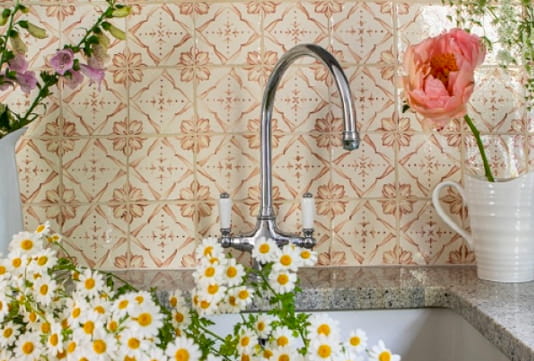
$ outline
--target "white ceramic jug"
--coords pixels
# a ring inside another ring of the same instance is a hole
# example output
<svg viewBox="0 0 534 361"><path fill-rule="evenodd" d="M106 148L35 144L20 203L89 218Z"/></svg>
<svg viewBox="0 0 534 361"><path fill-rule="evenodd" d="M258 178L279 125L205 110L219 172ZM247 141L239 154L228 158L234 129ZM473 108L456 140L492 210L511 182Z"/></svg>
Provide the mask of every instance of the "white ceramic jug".
<svg viewBox="0 0 534 361"><path fill-rule="evenodd" d="M490 182L484 179L466 175L463 188L457 182L447 181L438 184L434 190L432 200L438 214L450 227L461 235L475 252L478 278L501 282L524 282L534 280L534 173L529 173L516 178L504 181ZM454 222L443 209L439 200L440 191L447 186L451 186L458 191L467 205L470 218L471 234Z"/></svg>

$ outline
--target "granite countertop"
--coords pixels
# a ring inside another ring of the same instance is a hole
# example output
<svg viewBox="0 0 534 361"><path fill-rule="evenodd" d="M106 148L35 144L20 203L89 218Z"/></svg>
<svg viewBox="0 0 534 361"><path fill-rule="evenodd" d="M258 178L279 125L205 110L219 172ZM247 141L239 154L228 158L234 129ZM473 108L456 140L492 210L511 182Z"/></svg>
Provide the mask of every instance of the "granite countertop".
<svg viewBox="0 0 534 361"><path fill-rule="evenodd" d="M309 268L300 270L299 274L303 291L297 299L297 308L302 311L329 310L387 309L435 307L448 308L459 314L505 354L512 361L534 360L534 282L514 284L484 281L477 278L475 266L387 267L357 267ZM125 271L122 276L141 288L157 287L161 292L176 289L190 290L193 286L191 271L169 271Z"/></svg>

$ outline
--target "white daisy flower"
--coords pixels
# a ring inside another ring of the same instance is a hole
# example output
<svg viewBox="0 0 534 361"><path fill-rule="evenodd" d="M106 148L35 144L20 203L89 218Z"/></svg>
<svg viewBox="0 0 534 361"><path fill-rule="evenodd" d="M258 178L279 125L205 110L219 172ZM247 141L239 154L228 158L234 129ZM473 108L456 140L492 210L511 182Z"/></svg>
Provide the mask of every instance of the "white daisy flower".
<svg viewBox="0 0 534 361"><path fill-rule="evenodd" d="M23 318L27 328L33 331L39 331L42 321L37 313L32 311L22 311L23 313Z"/></svg>
<svg viewBox="0 0 534 361"><path fill-rule="evenodd" d="M142 311L132 316L130 320L135 321L136 329L140 337L156 337L158 334L158 330L162 327L163 323L163 315L160 311L159 307L152 302L145 302L142 307Z"/></svg>
<svg viewBox="0 0 534 361"><path fill-rule="evenodd" d="M10 260L7 258L0 258L0 280L9 280L11 277L11 273L7 270L9 270L9 266Z"/></svg>
<svg viewBox="0 0 534 361"><path fill-rule="evenodd" d="M364 361L364 357L356 354L349 349L345 349L340 352L334 356L334 361Z"/></svg>
<svg viewBox="0 0 534 361"><path fill-rule="evenodd" d="M252 256L255 260L261 264L267 264L265 263L275 262L280 252L280 250L274 240L262 237L258 241L254 246L252 252Z"/></svg>
<svg viewBox="0 0 534 361"><path fill-rule="evenodd" d="M173 292L169 295L168 302L169 300L169 305L174 308L179 307L186 305L186 301L181 290L178 289Z"/></svg>
<svg viewBox="0 0 534 361"><path fill-rule="evenodd" d="M308 325L307 329L311 337L315 338L321 336L333 339L339 340L339 336L340 332L339 327L339 322L323 312L318 314L312 314L309 320L310 324Z"/></svg>
<svg viewBox="0 0 534 361"><path fill-rule="evenodd" d="M224 298L225 294L227 288L219 283L214 282L212 283L207 283L199 285L198 293L201 298L210 302L211 303L217 303Z"/></svg>
<svg viewBox="0 0 534 361"><path fill-rule="evenodd" d="M31 255L42 250L42 242L40 241L38 236L33 233L24 231L18 233L14 235L9 245L9 252L20 252L26 255Z"/></svg>
<svg viewBox="0 0 534 361"><path fill-rule="evenodd" d="M12 321L10 321L4 324L3 323L0 333L0 349L5 348L9 345L11 345L16 339L20 332L20 325L16 324Z"/></svg>
<svg viewBox="0 0 534 361"><path fill-rule="evenodd" d="M44 273L57 264L57 256L55 251L49 248L47 248L35 254L31 259L31 261L28 266L28 272L35 272Z"/></svg>
<svg viewBox="0 0 534 361"><path fill-rule="evenodd" d="M240 264L233 258L228 260L228 261L224 266L224 279L226 284L230 287L236 286L242 284L244 279L246 275L243 265Z"/></svg>
<svg viewBox="0 0 534 361"><path fill-rule="evenodd" d="M366 334L363 330L359 329L354 330L350 332L349 338L346 345L348 348L353 350L358 353L362 352L366 349L367 345L368 338Z"/></svg>
<svg viewBox="0 0 534 361"><path fill-rule="evenodd" d="M10 300L7 295L2 291L6 290L9 287L7 283L1 281L0 285L0 289L3 289L0 292L0 322L4 319L7 314L8 314L9 310L8 306L10 302Z"/></svg>
<svg viewBox="0 0 534 361"><path fill-rule="evenodd" d="M274 329L271 335L272 343L274 347L289 347L294 345L296 339L294 336L292 331L286 326L281 326Z"/></svg>
<svg viewBox="0 0 534 361"><path fill-rule="evenodd" d="M188 307L184 305L172 309L174 310L171 311L172 317L172 323L175 328L182 329L188 327L191 322L191 318Z"/></svg>
<svg viewBox="0 0 534 361"><path fill-rule="evenodd" d="M62 240L62 236L56 233L55 233L46 237L46 241L49 243L60 243Z"/></svg>
<svg viewBox="0 0 534 361"><path fill-rule="evenodd" d="M100 291L105 288L105 283L103 277L100 273L87 268L79 276L79 280L76 284L76 291L80 294L88 297L93 298L97 297Z"/></svg>
<svg viewBox="0 0 534 361"><path fill-rule="evenodd" d="M226 297L220 302L219 307L221 313L238 313L246 309L246 303L238 301L238 296L235 288L227 289Z"/></svg>
<svg viewBox="0 0 534 361"><path fill-rule="evenodd" d="M258 337L256 333L251 328L245 327L239 330L239 339L237 344L237 348L240 353L244 352L247 353L252 351L258 344Z"/></svg>
<svg viewBox="0 0 534 361"><path fill-rule="evenodd" d="M35 299L38 302L45 305L49 304L54 296L57 288L57 283L47 274L42 274L42 276L36 279L33 285Z"/></svg>
<svg viewBox="0 0 534 361"><path fill-rule="evenodd" d="M198 313L203 316L206 316L215 314L218 310L218 305L215 303L205 299L197 295L196 298L195 296L196 301L194 305Z"/></svg>
<svg viewBox="0 0 534 361"><path fill-rule="evenodd" d="M272 323L275 319L273 316L265 314L259 314L255 322L254 327L256 331L258 336L262 338L267 338L269 335L272 329Z"/></svg>
<svg viewBox="0 0 534 361"><path fill-rule="evenodd" d="M193 275L193 277L196 283L196 284L200 284L216 282L219 283L223 281L224 274L224 270L223 266L217 263L206 263L198 265Z"/></svg>
<svg viewBox="0 0 534 361"><path fill-rule="evenodd" d="M128 357L136 360L147 359L146 354L151 350L153 342L148 339L140 337L134 330L128 330L121 333L120 338L119 355Z"/></svg>
<svg viewBox="0 0 534 361"><path fill-rule="evenodd" d="M39 235L37 236L45 237L49 234L50 230L50 223L48 220L43 223L37 226L35 230L35 234Z"/></svg>
<svg viewBox="0 0 534 361"><path fill-rule="evenodd" d="M104 361L115 360L118 349L117 341L114 335L106 333L104 330L100 329L96 330L88 346L88 355L87 359L93 361Z"/></svg>
<svg viewBox="0 0 534 361"><path fill-rule="evenodd" d="M290 271L284 270L273 270L269 276L269 285L278 293L284 294L285 293L291 292L294 290L297 279L296 273Z"/></svg>
<svg viewBox="0 0 534 361"><path fill-rule="evenodd" d="M54 354L60 353L64 351L63 339L62 332L62 328L60 324L55 321L50 327L50 331L46 333L46 345L49 351L50 351Z"/></svg>
<svg viewBox="0 0 534 361"><path fill-rule="evenodd" d="M281 347L274 349L270 358L269 357L269 361L303 361L302 355L299 354L295 349L287 347Z"/></svg>
<svg viewBox="0 0 534 361"><path fill-rule="evenodd" d="M66 353L67 360L79 360L84 357L88 359L89 355L89 348L92 348L91 342L91 338L82 330L78 328L74 328L71 338L65 342L64 348Z"/></svg>
<svg viewBox="0 0 534 361"><path fill-rule="evenodd" d="M134 310L139 308L138 303L135 299L137 293L127 293L120 296L114 301L113 301L111 309L111 313L119 318L122 318L130 313Z"/></svg>
<svg viewBox="0 0 534 361"><path fill-rule="evenodd" d="M147 353L148 357L147 361L170 361L170 358L166 355L165 350L162 349L156 346L153 346Z"/></svg>
<svg viewBox="0 0 534 361"><path fill-rule="evenodd" d="M338 340L333 339L333 338L322 336L315 336L317 337L310 338L311 342L308 356L311 361L329 361L333 360L336 355L341 351L341 347Z"/></svg>
<svg viewBox="0 0 534 361"><path fill-rule="evenodd" d="M243 308L244 308L253 302L253 290L245 286L238 286L240 287L233 288L228 294L235 295L236 299L235 299L238 304Z"/></svg>
<svg viewBox="0 0 534 361"><path fill-rule="evenodd" d="M166 354L170 359L178 361L199 361L201 356L200 350L193 340L186 337L177 337L173 342L168 345L166 350Z"/></svg>
<svg viewBox="0 0 534 361"><path fill-rule="evenodd" d="M217 238L211 237L202 240L201 244L197 248L195 252L197 259L202 260L202 259L211 260L215 258L220 259L224 259L224 250L220 244Z"/></svg>
<svg viewBox="0 0 534 361"><path fill-rule="evenodd" d="M276 270L286 270L297 271L299 266L302 264L299 253L298 249L292 245L288 244L283 247L281 251L277 256L276 260L274 263L273 268Z"/></svg>
<svg viewBox="0 0 534 361"><path fill-rule="evenodd" d="M26 254L24 254L19 250L10 252L9 257L9 262L6 264L8 273L11 273L11 276L16 278L24 275L26 270L26 266L29 261L29 256Z"/></svg>
<svg viewBox="0 0 534 361"><path fill-rule="evenodd" d="M302 266L309 267L313 266L316 264L317 260L317 252L304 248L299 248L298 251L299 251L299 255L301 262Z"/></svg>
<svg viewBox="0 0 534 361"><path fill-rule="evenodd" d="M369 352L369 360L376 361L400 361L401 357L399 355L393 354L391 352L385 345L383 341L379 340L377 345L373 346L372 348Z"/></svg>
<svg viewBox="0 0 534 361"><path fill-rule="evenodd" d="M80 323L86 320L89 315L91 308L90 304L85 300L83 296L77 294L73 294L72 298L68 299L66 307L66 310L68 310L67 318L69 326Z"/></svg>
<svg viewBox="0 0 534 361"><path fill-rule="evenodd" d="M40 336L38 333L30 332L26 332L23 334L21 334L15 343L14 351L16 360L21 361L33 361L39 359L41 354L45 353L45 351L40 343Z"/></svg>

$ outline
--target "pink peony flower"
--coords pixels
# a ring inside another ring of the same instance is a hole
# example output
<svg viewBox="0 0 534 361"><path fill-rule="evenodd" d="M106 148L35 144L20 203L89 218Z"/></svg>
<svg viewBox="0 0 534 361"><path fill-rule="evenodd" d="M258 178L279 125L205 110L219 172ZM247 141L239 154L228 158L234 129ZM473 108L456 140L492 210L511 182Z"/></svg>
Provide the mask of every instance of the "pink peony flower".
<svg viewBox="0 0 534 361"><path fill-rule="evenodd" d="M50 59L50 64L54 69L56 73L60 75L64 75L68 71L72 69L74 62L74 54L72 50L67 48L62 50L57 51L55 55Z"/></svg>
<svg viewBox="0 0 534 361"><path fill-rule="evenodd" d="M404 68L407 73L403 78L404 89L409 106L422 115L433 127L443 128L449 120L466 115L466 104L474 89L474 69L483 62L485 55L485 49L479 37L468 33L460 29L452 29L450 31L408 47L404 59Z"/></svg>

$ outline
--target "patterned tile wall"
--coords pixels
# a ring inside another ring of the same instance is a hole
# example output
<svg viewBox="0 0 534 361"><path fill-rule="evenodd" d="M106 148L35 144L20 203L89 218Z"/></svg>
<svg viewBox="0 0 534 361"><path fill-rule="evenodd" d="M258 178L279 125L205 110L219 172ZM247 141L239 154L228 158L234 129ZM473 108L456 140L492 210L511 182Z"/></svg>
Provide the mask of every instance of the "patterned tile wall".
<svg viewBox="0 0 534 361"><path fill-rule="evenodd" d="M319 266L398 264L473 264L474 256L461 237L439 220L429 200L433 187L443 179L461 180L466 170L477 165L477 152L465 126L455 121L440 133L424 130L415 114L401 112L402 100L398 85L399 61L407 45L452 27L446 19L448 9L437 4L324 0L255 0L195 1L130 1L134 13L116 24L127 29L128 40L112 44L107 75L100 89L87 84L75 90L60 87L51 98L44 117L32 126L17 148L25 222L29 228L48 218L66 237L69 249L80 261L101 268L181 268L194 266L192 253L199 238L218 235L217 195L226 190L233 200L233 231L246 231L254 226L259 200L259 118L261 97L268 75L279 57L295 44L313 42L330 50L343 65L354 96L362 142L360 149L349 153L340 148L341 112L336 91L324 67L310 61L297 62L283 77L276 99L273 120L273 166L274 200L281 229L298 232L301 223L300 200L304 192L313 192L317 206L316 233ZM496 146L492 163L499 163L500 146L511 148L521 171L533 167L534 121L524 110L518 70L502 71L490 55L480 70L470 112L489 143ZM46 43L31 47L33 68L45 66L44 58L63 43L76 41L84 24L90 24L104 4L98 1L42 0L32 5L31 16L51 33ZM444 193L443 200L460 223L468 218L457 193ZM16 91L1 97L23 108L29 100Z"/></svg>

